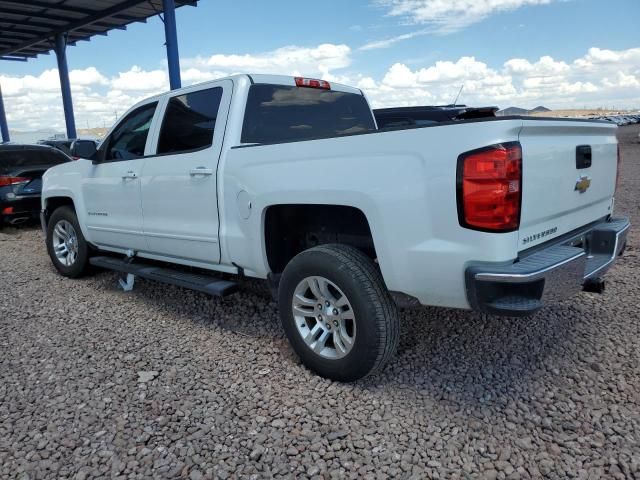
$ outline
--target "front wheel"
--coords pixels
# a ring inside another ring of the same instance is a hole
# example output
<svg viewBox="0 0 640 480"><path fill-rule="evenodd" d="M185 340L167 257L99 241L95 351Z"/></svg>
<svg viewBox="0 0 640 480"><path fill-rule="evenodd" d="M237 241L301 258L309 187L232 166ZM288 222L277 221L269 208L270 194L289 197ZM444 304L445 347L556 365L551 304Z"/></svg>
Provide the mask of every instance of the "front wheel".
<svg viewBox="0 0 640 480"><path fill-rule="evenodd" d="M56 209L52 214L49 220L47 228L47 249L52 262L57 270L64 276L72 278L76 278L82 276L87 270L89 263L89 247L83 235L78 222L77 217L73 209L67 206L63 206Z"/></svg>
<svg viewBox="0 0 640 480"><path fill-rule="evenodd" d="M284 330L294 350L307 367L324 377L341 381L352 381L379 371L393 355L397 347L399 332L399 325L396 308L374 263L364 253L350 246L332 244L319 246L305 251L293 258L283 272L279 288L279 312Z"/></svg>

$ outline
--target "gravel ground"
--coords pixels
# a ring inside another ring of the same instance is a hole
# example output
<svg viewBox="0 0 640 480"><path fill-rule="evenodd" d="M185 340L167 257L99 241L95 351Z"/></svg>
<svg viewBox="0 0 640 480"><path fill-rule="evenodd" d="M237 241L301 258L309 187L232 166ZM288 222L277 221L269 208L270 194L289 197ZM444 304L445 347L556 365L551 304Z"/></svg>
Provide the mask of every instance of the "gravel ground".
<svg viewBox="0 0 640 480"><path fill-rule="evenodd" d="M290 350L278 322L276 308L257 283L247 283L239 295L221 300L178 288L140 281L132 294L117 290L115 274L104 272L75 282L56 275L46 255L41 234L36 227L0 231L0 478L224 478L228 477L403 478L640 478L640 341L639 234L633 230L625 259L609 274L605 296L584 293L570 301L544 309L532 319L505 319L452 310L430 309L402 313L403 333L398 356L381 375L353 384L340 384L318 378L301 366ZM617 209L639 226L640 145L637 126L620 129L625 161Z"/></svg>

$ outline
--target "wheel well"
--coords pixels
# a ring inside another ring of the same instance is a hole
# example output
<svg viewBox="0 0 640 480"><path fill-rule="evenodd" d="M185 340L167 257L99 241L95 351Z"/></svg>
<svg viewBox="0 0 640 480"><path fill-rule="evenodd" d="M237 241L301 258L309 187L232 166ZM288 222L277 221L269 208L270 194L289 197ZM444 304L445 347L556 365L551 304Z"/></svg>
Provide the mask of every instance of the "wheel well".
<svg viewBox="0 0 640 480"><path fill-rule="evenodd" d="M271 206L267 210L265 216L265 242L267 258L272 273L281 273L289 261L297 254L307 249L321 244L336 243L349 245L357 248L374 260L376 255L371 231L366 217L362 211L354 207L335 205L318 205L312 204L306 205L287 204Z"/></svg>
<svg viewBox="0 0 640 480"><path fill-rule="evenodd" d="M46 199L46 217L45 219L48 223L48 220L52 213L58 208L62 206L69 206L75 210L75 207L72 199L68 197L51 197Z"/></svg>

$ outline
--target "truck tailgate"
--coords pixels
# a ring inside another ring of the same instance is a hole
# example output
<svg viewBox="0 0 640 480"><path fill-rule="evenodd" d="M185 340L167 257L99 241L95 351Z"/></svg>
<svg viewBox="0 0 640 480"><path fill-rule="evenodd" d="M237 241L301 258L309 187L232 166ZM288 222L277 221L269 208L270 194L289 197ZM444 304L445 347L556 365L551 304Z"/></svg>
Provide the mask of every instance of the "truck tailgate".
<svg viewBox="0 0 640 480"><path fill-rule="evenodd" d="M522 206L519 236L519 252L579 228L612 213L612 199L615 189L617 162L616 126L599 122L542 119L538 120L524 120L519 137L523 152L522 181ZM590 150L591 156L590 167L587 157Z"/></svg>

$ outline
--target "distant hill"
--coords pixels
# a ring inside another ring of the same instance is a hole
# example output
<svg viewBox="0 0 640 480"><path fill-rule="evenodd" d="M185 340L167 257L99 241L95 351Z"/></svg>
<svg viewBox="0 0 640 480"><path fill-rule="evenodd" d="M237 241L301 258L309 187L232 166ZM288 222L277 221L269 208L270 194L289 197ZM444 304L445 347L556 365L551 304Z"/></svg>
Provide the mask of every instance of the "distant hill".
<svg viewBox="0 0 640 480"><path fill-rule="evenodd" d="M86 129L78 129L78 136L81 137L100 139L106 135L108 128L98 127Z"/></svg>
<svg viewBox="0 0 640 480"><path fill-rule="evenodd" d="M532 112L549 112L552 110L543 106L538 106L533 109L529 111Z"/></svg>
<svg viewBox="0 0 640 480"><path fill-rule="evenodd" d="M534 113L547 112L552 111L544 106L538 106L533 109L529 110L517 107L509 107L498 111L495 115L502 116L511 116L526 115L530 115Z"/></svg>

